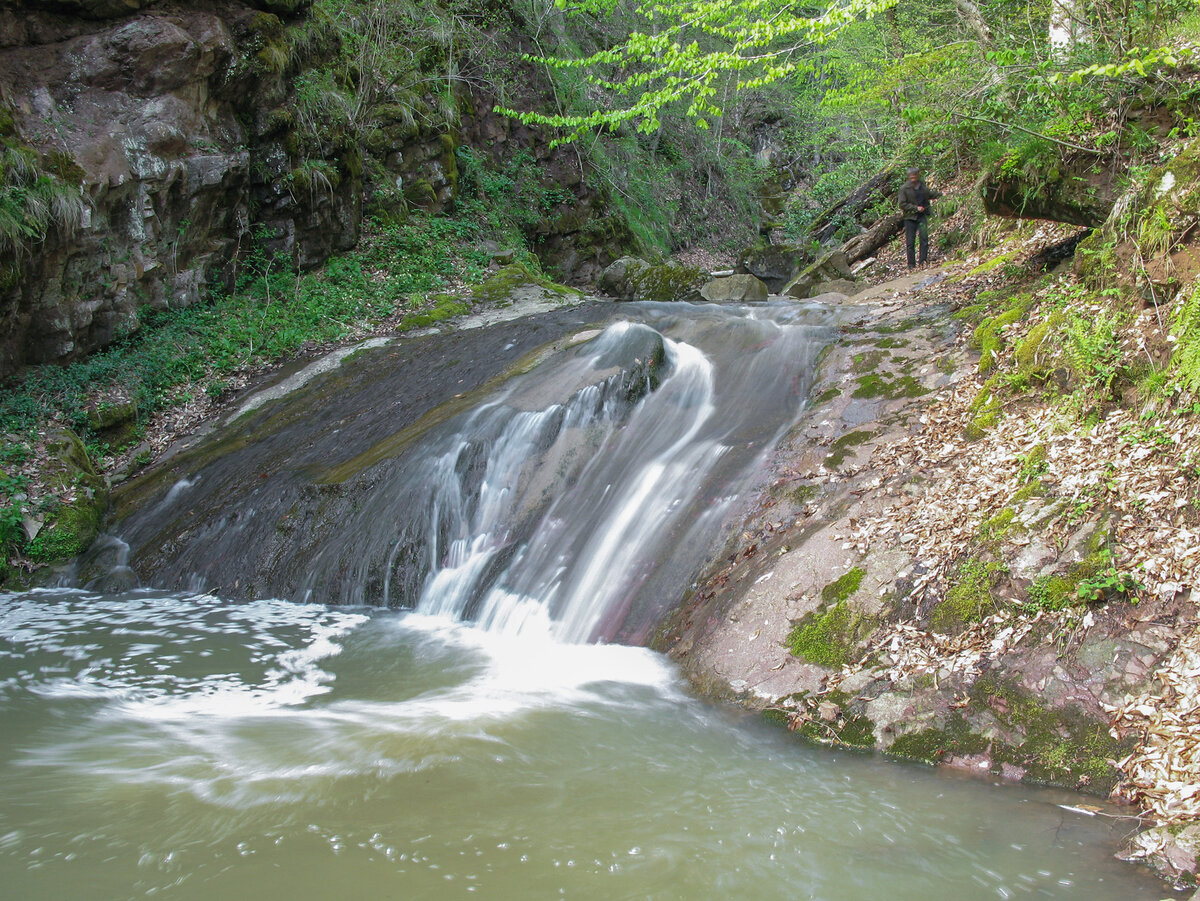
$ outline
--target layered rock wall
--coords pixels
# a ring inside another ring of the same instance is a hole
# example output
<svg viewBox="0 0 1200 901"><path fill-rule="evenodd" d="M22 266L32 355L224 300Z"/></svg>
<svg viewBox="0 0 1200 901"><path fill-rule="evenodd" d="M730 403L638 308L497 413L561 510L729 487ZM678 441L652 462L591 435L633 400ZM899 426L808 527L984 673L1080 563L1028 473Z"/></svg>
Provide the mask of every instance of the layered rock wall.
<svg viewBox="0 0 1200 901"><path fill-rule="evenodd" d="M150 4L130 1L54 5L23 3L4 9L0 37L0 94L8 111L5 143L36 154L42 168L67 185L77 186L84 209L77 229L52 224L43 240L19 248L5 260L9 273L0 302L0 372L23 364L70 360L106 345L137 328L139 310L189 306L211 288L231 284L241 251L248 247L252 220L262 224L302 263L311 263L355 242L361 190L352 177L325 195L296 197L286 186L293 159L272 116L287 97L284 57L264 58L270 42L281 43L284 24L270 9L281 9L281 3ZM78 18L50 10L76 8ZM347 170L346 161L334 159L337 169Z"/></svg>
<svg viewBox="0 0 1200 901"><path fill-rule="evenodd" d="M468 143L485 159L499 159L519 147L530 153L544 178L562 187L562 200L532 235L539 253L566 278L593 279L631 236L599 215L605 195L586 186L582 163L569 151L551 149L547 139L495 116L491 97L459 87L456 116L436 116L436 102L416 118L382 103L366 123L325 116L304 123L296 87L339 51L337 29L305 19L310 0L203 0L194 4L145 0L9 0L0 11L0 149L21 158L68 208L37 234L0 244L0 377L30 363L70 362L137 330L144 310L187 307L214 289L231 289L251 252L268 259L281 252L298 268L309 268L356 244L366 202L401 215L412 208L438 212L454 204L458 183L457 148ZM23 200L8 167L0 173L7 199Z"/></svg>

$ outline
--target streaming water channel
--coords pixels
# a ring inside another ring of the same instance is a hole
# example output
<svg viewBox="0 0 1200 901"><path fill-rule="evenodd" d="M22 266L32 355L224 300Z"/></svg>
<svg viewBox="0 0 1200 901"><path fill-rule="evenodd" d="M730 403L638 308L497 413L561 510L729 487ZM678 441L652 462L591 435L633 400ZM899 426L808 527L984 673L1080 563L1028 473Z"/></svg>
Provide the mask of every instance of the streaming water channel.
<svg viewBox="0 0 1200 901"><path fill-rule="evenodd" d="M79 574L87 586L0 596L0 882L5 898L379 898L930 899L1042 898L1135 901L1163 896L1153 878L1110 857L1128 824L1076 808L1078 796L989 784L875 758L811 748L746 714L697 701L665 658L635 645L704 560L740 490L802 409L816 355L834 333L831 311L790 305L732 308L643 305L567 323L579 336L430 420L397 417L382 372L394 350L356 360L352 379L276 402L232 425L217 448L181 458ZM376 401L346 410L358 390Z"/></svg>

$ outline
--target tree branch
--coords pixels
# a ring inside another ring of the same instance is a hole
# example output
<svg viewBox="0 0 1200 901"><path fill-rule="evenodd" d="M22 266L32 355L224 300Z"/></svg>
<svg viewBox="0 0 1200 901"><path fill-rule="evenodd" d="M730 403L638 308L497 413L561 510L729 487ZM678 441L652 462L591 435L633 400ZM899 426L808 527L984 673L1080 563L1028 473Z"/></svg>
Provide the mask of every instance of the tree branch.
<svg viewBox="0 0 1200 901"><path fill-rule="evenodd" d="M983 122L1007 129L1014 129L1068 148L1094 154L1099 152L1097 148L1091 148L1058 139L1019 125L1000 122L989 118L953 112L949 114L955 118L964 119Z"/></svg>

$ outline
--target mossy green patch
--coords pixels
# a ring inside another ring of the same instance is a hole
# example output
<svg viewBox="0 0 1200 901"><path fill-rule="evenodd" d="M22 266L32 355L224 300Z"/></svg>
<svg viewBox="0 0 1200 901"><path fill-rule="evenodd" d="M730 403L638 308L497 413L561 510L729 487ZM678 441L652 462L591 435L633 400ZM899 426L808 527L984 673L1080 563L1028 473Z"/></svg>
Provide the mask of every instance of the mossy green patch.
<svg viewBox="0 0 1200 901"><path fill-rule="evenodd" d="M1027 594L1029 603L1038 609L1051 610L1062 610L1071 607L1084 605L1091 601L1104 599L1105 591L1101 589L1099 577L1107 571L1112 571L1111 586L1118 594L1125 586L1125 578L1114 569L1112 552L1110 548L1111 536L1107 529L1097 529L1089 539L1084 558L1061 573L1055 573L1039 576L1030 586Z"/></svg>
<svg viewBox="0 0 1200 901"><path fill-rule="evenodd" d="M103 517L104 501L89 492L83 497L69 504L60 505L52 509L43 528L27 547L26 552L30 559L38 563L52 564L71 559L86 550L98 534Z"/></svg>
<svg viewBox="0 0 1200 901"><path fill-rule="evenodd" d="M471 288L471 299L475 302L499 306L511 304L515 291L522 288L537 287L551 295L565 299L578 299L579 293L566 286L554 282L522 263L516 262L504 267L485 281Z"/></svg>
<svg viewBox="0 0 1200 901"><path fill-rule="evenodd" d="M826 603L838 603L846 600L860 588L866 573L864 569L856 566L837 579L823 587L821 594L822 600Z"/></svg>
<svg viewBox="0 0 1200 901"><path fill-rule="evenodd" d="M992 756L997 763L1007 763L1024 769L1023 782L1064 786L1105 795L1115 786L1119 776L1111 762L1122 757L1136 739L1132 736L1124 742L1119 742L1110 735L1107 723L1092 717L1076 706L1057 708L1045 704L1041 699L1010 682L1004 682L985 673L970 691L972 707L985 709L1007 728L1016 732L1016 740L993 743Z"/></svg>
<svg viewBox="0 0 1200 901"><path fill-rule="evenodd" d="M889 355L885 351L873 350L854 354L851 363L851 368L854 373L867 373L874 372L882 361Z"/></svg>
<svg viewBox="0 0 1200 901"><path fill-rule="evenodd" d="M671 262L641 268L630 276L630 281L635 297L642 300L666 302L679 300L685 298L699 290L708 280L708 275L697 267Z"/></svg>
<svg viewBox="0 0 1200 901"><path fill-rule="evenodd" d="M993 377L986 382L968 408L971 418L965 430L965 435L968 440L974 441L980 438L999 421L1002 410L999 382L997 378Z"/></svg>
<svg viewBox="0 0 1200 901"><path fill-rule="evenodd" d="M851 611L847 602L842 601L820 612L811 613L796 623L786 639L786 644L792 654L817 665L836 668L848 663L858 642L869 633L871 625L863 615Z"/></svg>
<svg viewBox="0 0 1200 901"><path fill-rule="evenodd" d="M835 440L831 445L831 452L826 458L823 465L830 470L839 468L848 456L852 454L854 448L864 443L874 436L874 432L858 430L847 433Z"/></svg>
<svg viewBox="0 0 1200 901"><path fill-rule="evenodd" d="M404 316L397 327L401 331L428 327L437 323L468 313L470 309L469 305L453 295L439 294L430 298L431 305L421 310Z"/></svg>
<svg viewBox="0 0 1200 901"><path fill-rule="evenodd" d="M1011 534L1024 528L1015 522L1016 511L1010 507L1006 507L981 522L977 530L976 537L978 541L987 544L998 544L1002 542Z"/></svg>
<svg viewBox="0 0 1200 901"><path fill-rule="evenodd" d="M951 314L954 319L972 322L976 322L980 321L989 309L989 304L985 303L976 303L960 308Z"/></svg>
<svg viewBox="0 0 1200 901"><path fill-rule="evenodd" d="M930 628L941 633L954 633L981 619L986 612L994 606L991 592L1003 570L1002 565L976 560L969 560L960 565L951 585L944 597L930 612Z"/></svg>
<svg viewBox="0 0 1200 901"><path fill-rule="evenodd" d="M43 475L56 493L74 497L70 502L53 504L44 512L45 523L37 535L23 551L29 559L39 564L52 564L62 562L83 552L98 534L107 505L107 487L103 479L96 474L82 441L69 431L62 431L48 442L49 460Z"/></svg>
<svg viewBox="0 0 1200 901"><path fill-rule="evenodd" d="M824 391L813 400L813 406L821 406L826 404L840 396L841 392L840 386L834 385Z"/></svg>
<svg viewBox="0 0 1200 901"><path fill-rule="evenodd" d="M988 273L998 268L1011 260L1016 256L1016 251L999 255L982 263L967 273L966 277L968 278Z"/></svg>
<svg viewBox="0 0 1200 901"><path fill-rule="evenodd" d="M890 337L885 337L875 342L876 347L882 349L891 349L907 347L911 342L906 339L901 339Z"/></svg>
<svg viewBox="0 0 1200 901"><path fill-rule="evenodd" d="M834 690L808 702L810 708L824 704L832 704L838 708L836 717L831 720L811 716L801 724L796 733L800 738L819 744L831 744L861 750L870 750L876 743L874 722L868 717L851 710L852 698L846 692Z"/></svg>
<svg viewBox="0 0 1200 901"><path fill-rule="evenodd" d="M911 375L904 375L894 378L882 373L869 373L858 378L858 387L851 396L858 399L872 399L876 398L895 399L902 397L913 398L928 394L929 390Z"/></svg>
<svg viewBox="0 0 1200 901"><path fill-rule="evenodd" d="M979 372L986 375L995 368L999 361L999 356L1004 348L1003 332L1006 327L1021 320L1032 306L1033 299L1031 294L1022 294L1014 297L1005 311L993 317L984 318L977 327L972 335L971 346L980 352Z"/></svg>
<svg viewBox="0 0 1200 901"><path fill-rule="evenodd" d="M819 491L816 485L809 483L804 483L784 490L779 494L797 507L802 507L818 495Z"/></svg>
<svg viewBox="0 0 1200 901"><path fill-rule="evenodd" d="M959 711L954 711L943 728L929 728L899 736L886 751L889 755L932 764L936 764L948 755L961 756L980 754L987 750L989 743L982 735L972 732L966 720Z"/></svg>
<svg viewBox="0 0 1200 901"><path fill-rule="evenodd" d="M762 717L765 721L774 725L786 726L790 723L788 714L785 710L775 707L767 708L762 711Z"/></svg>
<svg viewBox="0 0 1200 901"><path fill-rule="evenodd" d="M1043 384L1050 380L1056 367L1055 363L1061 350L1060 342L1054 339L1064 325L1065 317L1061 311L1056 310L1044 320L1033 327L1014 350L1015 373L1008 380L1013 387L1023 390L1033 384Z"/></svg>
<svg viewBox="0 0 1200 901"><path fill-rule="evenodd" d="M786 644L794 655L823 666L838 667L850 661L854 648L874 629L874 620L851 610L847 599L858 590L866 572L857 566L822 589L824 609L810 613L796 623L786 639Z"/></svg>

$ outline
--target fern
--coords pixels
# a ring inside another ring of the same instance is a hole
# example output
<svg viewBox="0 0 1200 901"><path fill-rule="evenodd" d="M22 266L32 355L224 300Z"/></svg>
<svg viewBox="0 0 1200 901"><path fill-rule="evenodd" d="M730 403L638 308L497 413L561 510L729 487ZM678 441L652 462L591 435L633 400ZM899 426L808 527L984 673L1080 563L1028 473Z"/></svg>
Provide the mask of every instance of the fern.
<svg viewBox="0 0 1200 901"><path fill-rule="evenodd" d="M1172 316L1172 335L1177 341L1174 357L1176 378L1183 387L1194 393L1200 393L1200 282L1191 293L1185 296Z"/></svg>
<svg viewBox="0 0 1200 901"><path fill-rule="evenodd" d="M1064 324L1065 339L1064 352L1073 374L1087 386L1105 391L1110 389L1117 374L1121 356L1121 352L1117 336L1120 323L1120 314L1100 309L1094 309L1086 316L1074 310L1069 311Z"/></svg>

